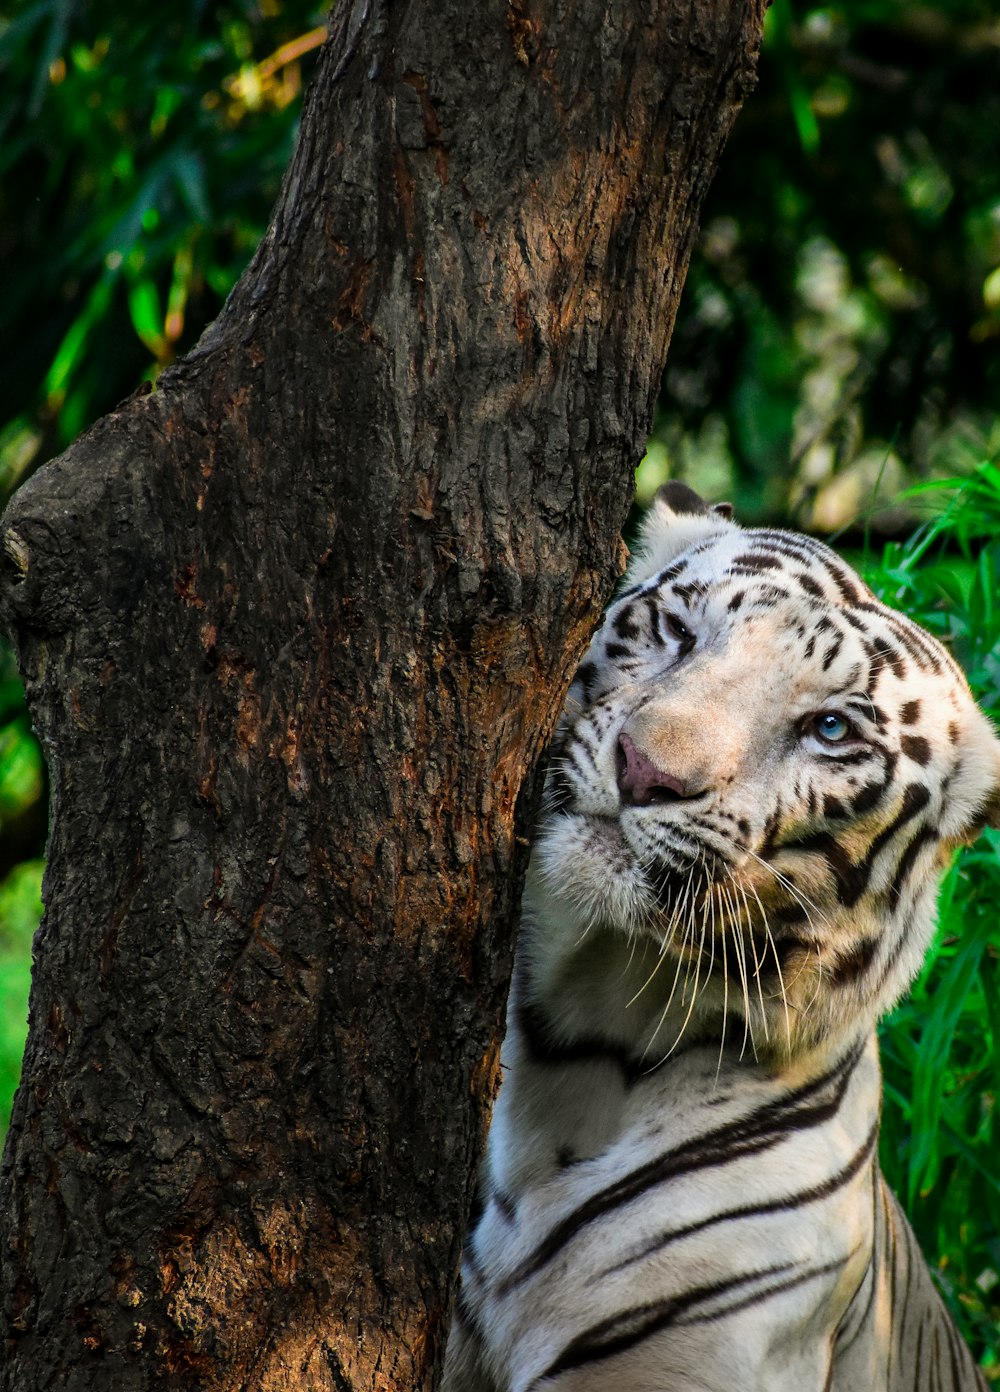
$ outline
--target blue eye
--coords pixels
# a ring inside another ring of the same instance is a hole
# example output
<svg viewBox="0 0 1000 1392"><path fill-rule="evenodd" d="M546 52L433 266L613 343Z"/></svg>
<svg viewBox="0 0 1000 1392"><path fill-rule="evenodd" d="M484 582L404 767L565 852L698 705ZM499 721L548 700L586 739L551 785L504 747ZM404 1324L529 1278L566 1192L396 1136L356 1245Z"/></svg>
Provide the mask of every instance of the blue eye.
<svg viewBox="0 0 1000 1392"><path fill-rule="evenodd" d="M816 734L821 741L830 744L839 744L852 737L855 733L852 725L846 718L837 712L829 711L820 713L813 717L811 724L812 732Z"/></svg>

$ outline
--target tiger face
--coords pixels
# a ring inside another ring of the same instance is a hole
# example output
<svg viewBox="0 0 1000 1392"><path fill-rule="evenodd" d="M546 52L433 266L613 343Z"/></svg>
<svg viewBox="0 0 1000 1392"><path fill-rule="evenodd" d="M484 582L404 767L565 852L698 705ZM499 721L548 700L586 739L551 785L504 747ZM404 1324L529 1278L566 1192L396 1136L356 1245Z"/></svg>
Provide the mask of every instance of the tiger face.
<svg viewBox="0 0 1000 1392"><path fill-rule="evenodd" d="M954 847L1000 819L1000 743L945 648L916 625L883 605L830 549L797 533L742 529L678 484L652 508L642 546L574 681L553 750L535 856L537 879L574 931L611 930L654 950L669 968L661 976L687 1003L685 1025L705 1038L740 1016L757 1043L785 1057L875 1021L919 970L933 930L937 879Z"/></svg>

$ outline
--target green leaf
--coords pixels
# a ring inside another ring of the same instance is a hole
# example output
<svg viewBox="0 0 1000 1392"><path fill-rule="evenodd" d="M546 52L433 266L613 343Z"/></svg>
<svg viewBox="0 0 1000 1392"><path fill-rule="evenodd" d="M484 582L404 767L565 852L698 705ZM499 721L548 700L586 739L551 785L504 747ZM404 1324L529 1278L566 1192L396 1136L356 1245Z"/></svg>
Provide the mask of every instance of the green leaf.
<svg viewBox="0 0 1000 1392"><path fill-rule="evenodd" d="M30 978L31 942L42 912L41 893L43 861L29 861L17 866L0 885L0 1130L6 1130L12 1098L19 1078L27 1026L27 1003Z"/></svg>
<svg viewBox="0 0 1000 1392"><path fill-rule="evenodd" d="M138 336L156 357L162 357L166 346L163 334L163 322L158 291L152 280L144 279L130 285L128 291L128 307L133 326Z"/></svg>

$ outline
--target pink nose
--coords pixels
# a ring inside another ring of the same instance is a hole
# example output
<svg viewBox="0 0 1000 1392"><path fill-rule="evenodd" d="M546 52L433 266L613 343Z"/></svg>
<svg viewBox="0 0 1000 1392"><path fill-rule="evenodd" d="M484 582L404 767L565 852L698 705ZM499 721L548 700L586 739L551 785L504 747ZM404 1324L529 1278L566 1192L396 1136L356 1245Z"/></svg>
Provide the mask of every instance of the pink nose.
<svg viewBox="0 0 1000 1392"><path fill-rule="evenodd" d="M629 735L622 733L619 738L617 779L623 802L627 805L648 805L655 802L665 802L688 796L688 791L683 782L656 766L635 744Z"/></svg>

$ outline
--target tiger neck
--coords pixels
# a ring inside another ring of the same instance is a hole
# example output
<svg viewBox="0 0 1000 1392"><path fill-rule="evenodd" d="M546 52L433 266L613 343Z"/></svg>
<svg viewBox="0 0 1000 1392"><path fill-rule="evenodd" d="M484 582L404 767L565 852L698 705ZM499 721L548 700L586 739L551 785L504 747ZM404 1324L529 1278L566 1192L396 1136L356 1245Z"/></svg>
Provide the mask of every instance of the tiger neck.
<svg viewBox="0 0 1000 1392"><path fill-rule="evenodd" d="M732 1020L724 1038L718 1012L690 1010L692 992L663 1009L675 975L661 988L656 952L635 950L619 936L596 927L587 932L543 896L527 894L503 1056L505 1073L491 1132L492 1185L511 1198L560 1178L568 1166L605 1156L621 1144L642 1148L653 1127L663 1145L683 1145L701 1129L750 1115L775 1105L780 1109L803 1089L835 1090L850 1077L851 1105L843 1110L846 1144L856 1150L878 1125L880 1077L875 1033L861 1025L791 1059L768 1055L757 1041L757 1057L741 1021Z"/></svg>
<svg viewBox="0 0 1000 1392"><path fill-rule="evenodd" d="M537 1056L598 1057L603 1050L631 1076L645 1076L694 1048L715 1050L720 1064L738 1064L756 1076L798 1081L821 1074L874 1033L870 1017L845 1018L806 1047L799 1044L794 1010L767 1026L751 968L742 982L709 980L696 964L681 963L661 950L651 937L629 941L620 931L585 922L578 913L547 894L538 877L528 878L512 998L511 1024L525 1034L527 1047Z"/></svg>

